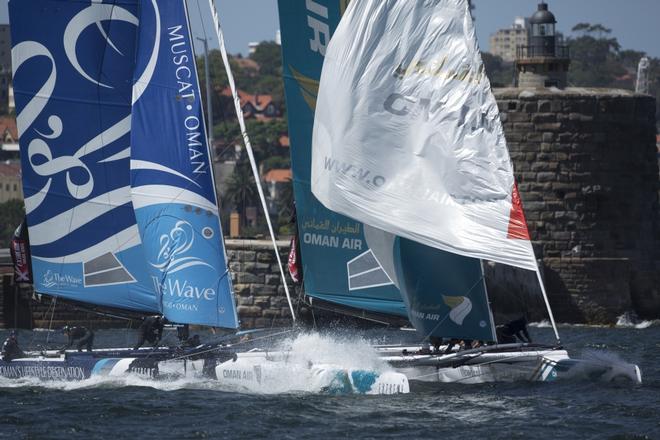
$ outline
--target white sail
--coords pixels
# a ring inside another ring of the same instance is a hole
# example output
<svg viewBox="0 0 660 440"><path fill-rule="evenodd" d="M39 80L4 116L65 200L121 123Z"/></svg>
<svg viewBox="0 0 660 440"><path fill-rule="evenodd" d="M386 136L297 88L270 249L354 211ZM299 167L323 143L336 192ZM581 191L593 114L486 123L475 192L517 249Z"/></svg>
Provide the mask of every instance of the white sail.
<svg viewBox="0 0 660 440"><path fill-rule="evenodd" d="M328 208L384 230L450 252L504 263L532 270L537 268L514 178L496 102L487 79L476 40L474 27L465 0L396 1L365 0L351 3L327 49L316 109L312 158L312 192Z"/></svg>

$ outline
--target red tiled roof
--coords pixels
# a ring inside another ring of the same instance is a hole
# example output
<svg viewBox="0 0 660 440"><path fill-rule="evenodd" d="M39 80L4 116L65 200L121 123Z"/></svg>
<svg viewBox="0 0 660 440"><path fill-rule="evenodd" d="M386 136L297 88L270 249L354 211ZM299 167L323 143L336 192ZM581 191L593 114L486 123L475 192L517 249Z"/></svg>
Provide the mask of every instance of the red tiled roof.
<svg viewBox="0 0 660 440"><path fill-rule="evenodd" d="M249 103L259 112L265 110L267 106L271 103L273 99L271 95L259 94L253 95L243 91L239 89L237 91L239 98L241 107L243 107ZM229 87L225 87L222 91L221 94L225 96L232 97L231 89Z"/></svg>
<svg viewBox="0 0 660 440"><path fill-rule="evenodd" d="M16 141L18 141L18 134L17 129L16 122L15 118L6 116L2 116L0 119L0 135L3 139L0 139L0 144L4 140L5 134L8 131L12 138Z"/></svg>
<svg viewBox="0 0 660 440"><path fill-rule="evenodd" d="M269 182L286 182L292 180L292 173L291 169L271 169L264 177L264 181Z"/></svg>

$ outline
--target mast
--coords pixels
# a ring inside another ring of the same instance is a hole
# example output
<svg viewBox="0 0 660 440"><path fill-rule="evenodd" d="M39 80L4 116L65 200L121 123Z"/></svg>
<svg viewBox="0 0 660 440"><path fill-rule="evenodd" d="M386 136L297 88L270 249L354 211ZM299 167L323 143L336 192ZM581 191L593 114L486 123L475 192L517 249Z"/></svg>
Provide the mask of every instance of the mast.
<svg viewBox="0 0 660 440"><path fill-rule="evenodd" d="M242 110L240 106L240 102L227 54L223 33L221 28L217 11L213 0L209 0L209 5L212 15L223 61L227 74L228 80L232 93L235 109L241 130L245 147L248 155L262 206L265 216L278 265L282 281L285 291L293 322L295 323L296 318L288 286L274 232L260 178L258 169L246 128Z"/></svg>

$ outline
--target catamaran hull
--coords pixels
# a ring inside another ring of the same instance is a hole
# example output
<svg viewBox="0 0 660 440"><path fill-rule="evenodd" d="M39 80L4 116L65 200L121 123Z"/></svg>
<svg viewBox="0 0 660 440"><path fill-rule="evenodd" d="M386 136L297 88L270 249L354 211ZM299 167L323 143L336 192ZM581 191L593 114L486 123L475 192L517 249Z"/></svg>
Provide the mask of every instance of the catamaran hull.
<svg viewBox="0 0 660 440"><path fill-rule="evenodd" d="M157 362L136 358L99 358L93 356L66 358L63 354L60 358L45 357L16 359L10 362L0 361L0 377L15 379L28 377L44 380L69 381L82 380L95 376L121 376L127 374L132 374L154 378L158 376L158 369Z"/></svg>
<svg viewBox="0 0 660 440"><path fill-rule="evenodd" d="M132 350L127 348L119 349L102 349L89 352L81 352L69 351L63 354L56 351L49 351L41 353L27 353L26 357L8 361L0 360L0 377L10 378L14 379L28 377L44 380L71 381L88 379L94 376L121 377L130 374L145 378L164 379L181 376L181 372L187 372L190 364L190 372L198 368L200 372L207 372L213 368L219 360L224 361L233 355L217 352L206 359L177 361L181 356L181 352L174 349L166 348ZM172 364L176 364L176 368L172 368Z"/></svg>
<svg viewBox="0 0 660 440"><path fill-rule="evenodd" d="M512 382L516 381L549 382L561 379L579 379L600 380L609 382L621 379L628 380L638 384L642 383L641 372L637 365L625 363L612 363L590 360L570 358L567 352L561 349L508 351L504 352L482 352L475 350L446 355L427 355L405 354L393 355L391 349L381 351L382 359L394 367L396 371L406 375L409 381L472 384L491 382Z"/></svg>

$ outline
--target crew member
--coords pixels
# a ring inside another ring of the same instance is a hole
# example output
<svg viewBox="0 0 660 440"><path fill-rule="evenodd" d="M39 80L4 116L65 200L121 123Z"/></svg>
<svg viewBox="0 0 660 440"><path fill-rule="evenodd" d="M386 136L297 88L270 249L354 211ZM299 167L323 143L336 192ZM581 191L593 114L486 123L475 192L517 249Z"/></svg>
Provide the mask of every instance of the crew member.
<svg viewBox="0 0 660 440"><path fill-rule="evenodd" d="M9 336L4 342L2 347L2 351L1 355L3 360L8 362L14 359L19 358L24 356L24 354L20 348L17 341L17 336L16 331L12 331Z"/></svg>
<svg viewBox="0 0 660 440"><path fill-rule="evenodd" d="M531 343L532 341L527 329L527 321L524 316L520 318L503 325L497 326L496 330L498 343L502 344L515 343L519 340L524 343Z"/></svg>
<svg viewBox="0 0 660 440"><path fill-rule="evenodd" d="M146 317L139 328L139 338L137 343L133 349L136 350L143 345L145 341L149 342L155 347L157 347L161 339L164 325L164 319L158 315L155 315Z"/></svg>
<svg viewBox="0 0 660 440"><path fill-rule="evenodd" d="M185 347L189 348L196 347L202 344L199 335L196 334L184 341L182 345Z"/></svg>
<svg viewBox="0 0 660 440"><path fill-rule="evenodd" d="M81 326L77 326L71 327L66 325L63 329L64 334L68 335L68 344L62 347L61 351L65 351L73 346L74 342L77 342L77 348L78 352L82 351L84 346L89 353L90 351L91 353L94 339L94 333L90 330L85 327Z"/></svg>

